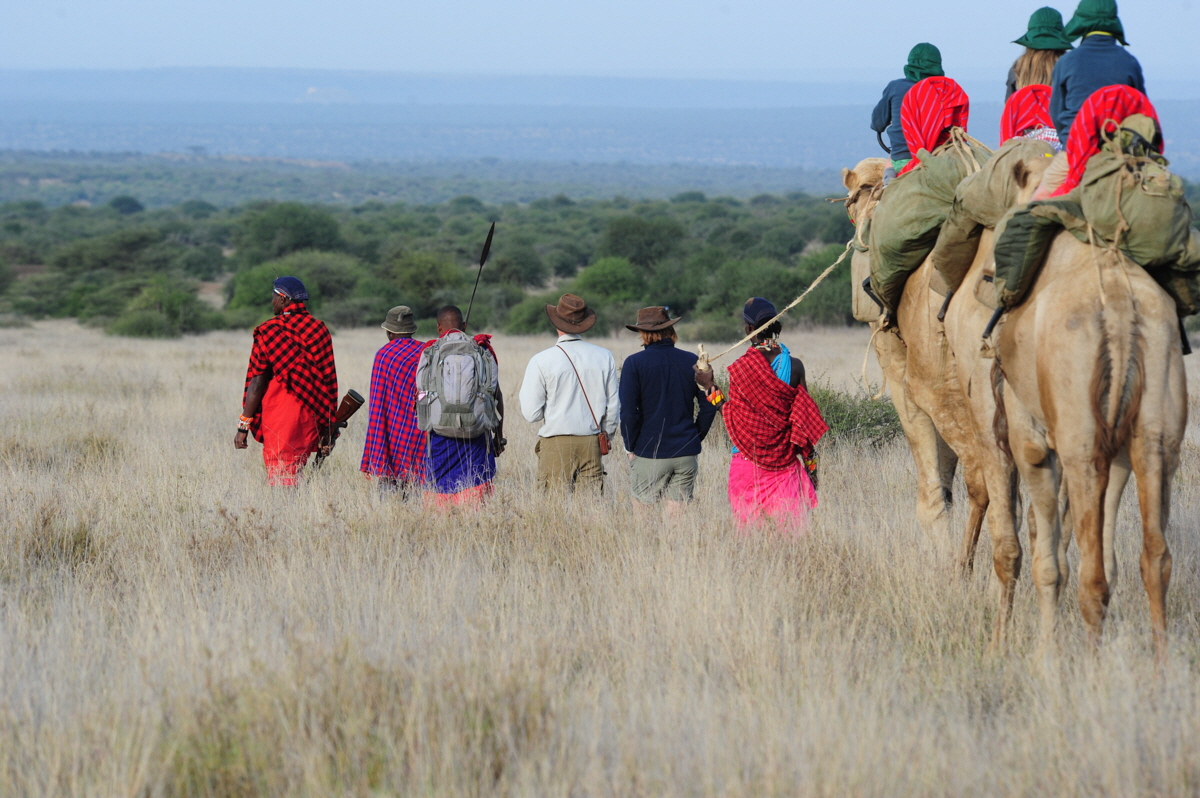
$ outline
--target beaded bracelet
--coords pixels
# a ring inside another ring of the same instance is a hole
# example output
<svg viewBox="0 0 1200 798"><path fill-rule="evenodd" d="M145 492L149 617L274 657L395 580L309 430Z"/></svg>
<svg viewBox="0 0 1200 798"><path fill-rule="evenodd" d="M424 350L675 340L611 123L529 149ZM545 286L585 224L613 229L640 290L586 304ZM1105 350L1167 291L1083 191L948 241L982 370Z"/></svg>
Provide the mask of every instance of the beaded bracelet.
<svg viewBox="0 0 1200 798"><path fill-rule="evenodd" d="M239 418L238 431L249 431L251 424L253 419L243 415L240 415Z"/></svg>
<svg viewBox="0 0 1200 798"><path fill-rule="evenodd" d="M715 386L706 394L706 398L713 406L717 406L723 402L725 398L721 390Z"/></svg>

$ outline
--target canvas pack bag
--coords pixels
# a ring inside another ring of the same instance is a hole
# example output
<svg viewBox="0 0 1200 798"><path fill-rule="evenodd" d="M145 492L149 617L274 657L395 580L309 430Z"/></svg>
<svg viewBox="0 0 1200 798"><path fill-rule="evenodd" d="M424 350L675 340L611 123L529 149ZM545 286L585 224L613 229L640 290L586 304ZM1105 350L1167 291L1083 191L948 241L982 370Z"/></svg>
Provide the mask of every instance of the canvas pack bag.
<svg viewBox="0 0 1200 798"><path fill-rule="evenodd" d="M957 187L964 178L980 169L992 156L991 150L969 138L958 128L952 140L932 153L922 150L917 154L921 164L912 171L893 180L883 192L872 218L869 245L871 287L889 310L896 310L908 277L919 267L934 248L941 228L952 208Z"/></svg>
<svg viewBox="0 0 1200 798"><path fill-rule="evenodd" d="M496 428L499 422L495 397L499 379L494 359L465 333L454 331L445 335L422 353L416 375L417 399L417 421L419 429L450 438L471 439Z"/></svg>
<svg viewBox="0 0 1200 798"><path fill-rule="evenodd" d="M1038 181L1054 154L1053 147L1045 141L1016 138L1005 143L980 171L966 177L957 186L951 210L941 229L935 246L930 256L940 279L931 281L932 288L944 294L956 290L969 270L977 254L983 229L996 227L1018 200L1021 191Z"/></svg>

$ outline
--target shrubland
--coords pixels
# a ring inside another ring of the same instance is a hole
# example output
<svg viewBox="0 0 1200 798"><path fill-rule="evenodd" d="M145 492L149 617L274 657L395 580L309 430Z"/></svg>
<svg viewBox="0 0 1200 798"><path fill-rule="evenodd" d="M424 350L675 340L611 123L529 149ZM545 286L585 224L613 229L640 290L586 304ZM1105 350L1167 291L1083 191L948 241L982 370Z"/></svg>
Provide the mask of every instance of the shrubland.
<svg viewBox="0 0 1200 798"><path fill-rule="evenodd" d="M616 330L642 306L660 303L686 315L685 336L729 339L739 331L738 310L747 297L761 294L782 303L799 293L834 259L853 232L842 206L803 194L763 195L744 201L690 191L667 201L540 199L527 204L492 205L466 195L434 206L368 202L349 208L263 200L225 209L195 199L173 207L146 210L133 196L119 196L103 207L48 206L32 201L0 204L0 314L10 319L70 317L121 335L168 336L253 325L265 315L271 280L282 273L298 275L310 287L312 309L338 328L375 324L392 305L408 304L427 320L442 303L468 303L480 251L490 223L497 223L496 239L476 301L472 319L478 327L519 334L539 329L542 305L568 289L583 294L600 313L600 330ZM797 321L844 325L849 320L849 292L843 279L819 288L796 313Z"/></svg>

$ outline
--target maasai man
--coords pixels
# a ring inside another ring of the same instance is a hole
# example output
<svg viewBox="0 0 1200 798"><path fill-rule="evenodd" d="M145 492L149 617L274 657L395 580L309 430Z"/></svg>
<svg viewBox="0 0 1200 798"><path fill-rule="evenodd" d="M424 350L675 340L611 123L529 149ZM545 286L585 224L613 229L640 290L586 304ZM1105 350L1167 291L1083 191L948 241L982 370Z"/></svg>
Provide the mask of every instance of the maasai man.
<svg viewBox="0 0 1200 798"><path fill-rule="evenodd" d="M333 444L323 437L336 414L337 380L331 336L325 325L310 314L305 304L309 296L302 282L295 276L277 278L273 285L272 304L275 316L256 327L244 386L243 407L234 444L237 449L246 449L248 433L263 444L263 454L269 484L275 486L295 486L298 474L313 452L330 450Z"/></svg>
<svg viewBox="0 0 1200 798"><path fill-rule="evenodd" d="M730 467L728 494L737 526L743 534L764 522L771 522L788 537L806 533L810 510L818 505L815 487L815 446L828 428L807 391L803 366L778 339L781 326L778 320L754 337L748 351L728 367L729 387L727 396L716 387L712 370L697 370L696 379L711 403L723 412L726 428L735 447ZM774 306L765 299L757 297L747 301L743 313L747 335L777 315Z"/></svg>
<svg viewBox="0 0 1200 798"><path fill-rule="evenodd" d="M665 499L664 516L678 515L692 499L702 444L715 418L716 409L697 388L693 376L697 356L676 347L677 335L674 326L680 317L671 318L665 305L640 309L635 323L625 327L640 335L643 351L631 355L624 361L619 386L621 431L631 466L630 484L636 507L653 505Z"/></svg>
<svg viewBox="0 0 1200 798"><path fill-rule="evenodd" d="M545 305L545 311L557 335L556 344L530 358L519 395L522 413L529 423L543 422L535 449L538 460L537 483L541 490L582 488L599 493L603 491L603 454L599 435L604 434L606 443L616 436L619 410L617 369L612 353L605 348L583 341L581 335L595 324L597 316L582 297L565 293L556 305Z"/></svg>
<svg viewBox="0 0 1200 798"><path fill-rule="evenodd" d="M889 181L909 163L914 153L910 150L902 128L901 115L902 102L909 89L924 78L943 75L940 51L933 44L921 43L913 47L903 70L904 77L891 81L886 87L872 114L871 129L880 134L886 134L892 164L885 173L885 181Z"/></svg>
<svg viewBox="0 0 1200 798"><path fill-rule="evenodd" d="M372 368L369 399L369 421L360 471L377 478L381 491L400 490L405 497L426 481L427 435L417 427L415 374L424 345L412 338L417 330L413 312L406 305L391 308L380 327L386 332L388 343L377 352Z"/></svg>
<svg viewBox="0 0 1200 798"><path fill-rule="evenodd" d="M480 505L492 492L492 482L496 473L496 456L502 454L507 442L503 436L504 405L495 368L488 384L479 388L494 398L497 420L495 428L468 439L446 436L431 430L428 435L428 479L432 489L431 500L439 505ZM463 313L457 306L445 306L439 312L437 318L438 338L427 343L419 369L431 358L435 345L444 342L474 341L498 367L498 362L489 335L478 335L471 339L461 330L464 325ZM418 400L424 399L418 378Z"/></svg>

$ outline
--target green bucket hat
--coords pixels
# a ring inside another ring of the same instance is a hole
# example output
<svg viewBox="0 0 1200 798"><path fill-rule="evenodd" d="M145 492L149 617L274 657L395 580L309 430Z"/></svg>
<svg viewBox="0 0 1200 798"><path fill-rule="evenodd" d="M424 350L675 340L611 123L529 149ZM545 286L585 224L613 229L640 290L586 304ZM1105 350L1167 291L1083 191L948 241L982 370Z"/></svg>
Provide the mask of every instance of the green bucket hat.
<svg viewBox="0 0 1200 798"><path fill-rule="evenodd" d="M1063 21L1060 12L1051 7L1043 7L1034 12L1031 16L1026 33L1014 43L1036 50L1068 50L1073 49L1071 42L1065 35Z"/></svg>
<svg viewBox="0 0 1200 798"><path fill-rule="evenodd" d="M940 52L937 47L929 43L919 43L909 52L907 64L904 68L905 77L909 80L916 82L930 76L944 76Z"/></svg>
<svg viewBox="0 0 1200 798"><path fill-rule="evenodd" d="M1118 8L1115 0L1081 0L1072 18L1065 27L1065 35L1072 40L1083 37L1091 33L1106 33L1112 35L1123 45L1129 46L1124 37L1123 27L1118 17Z"/></svg>

